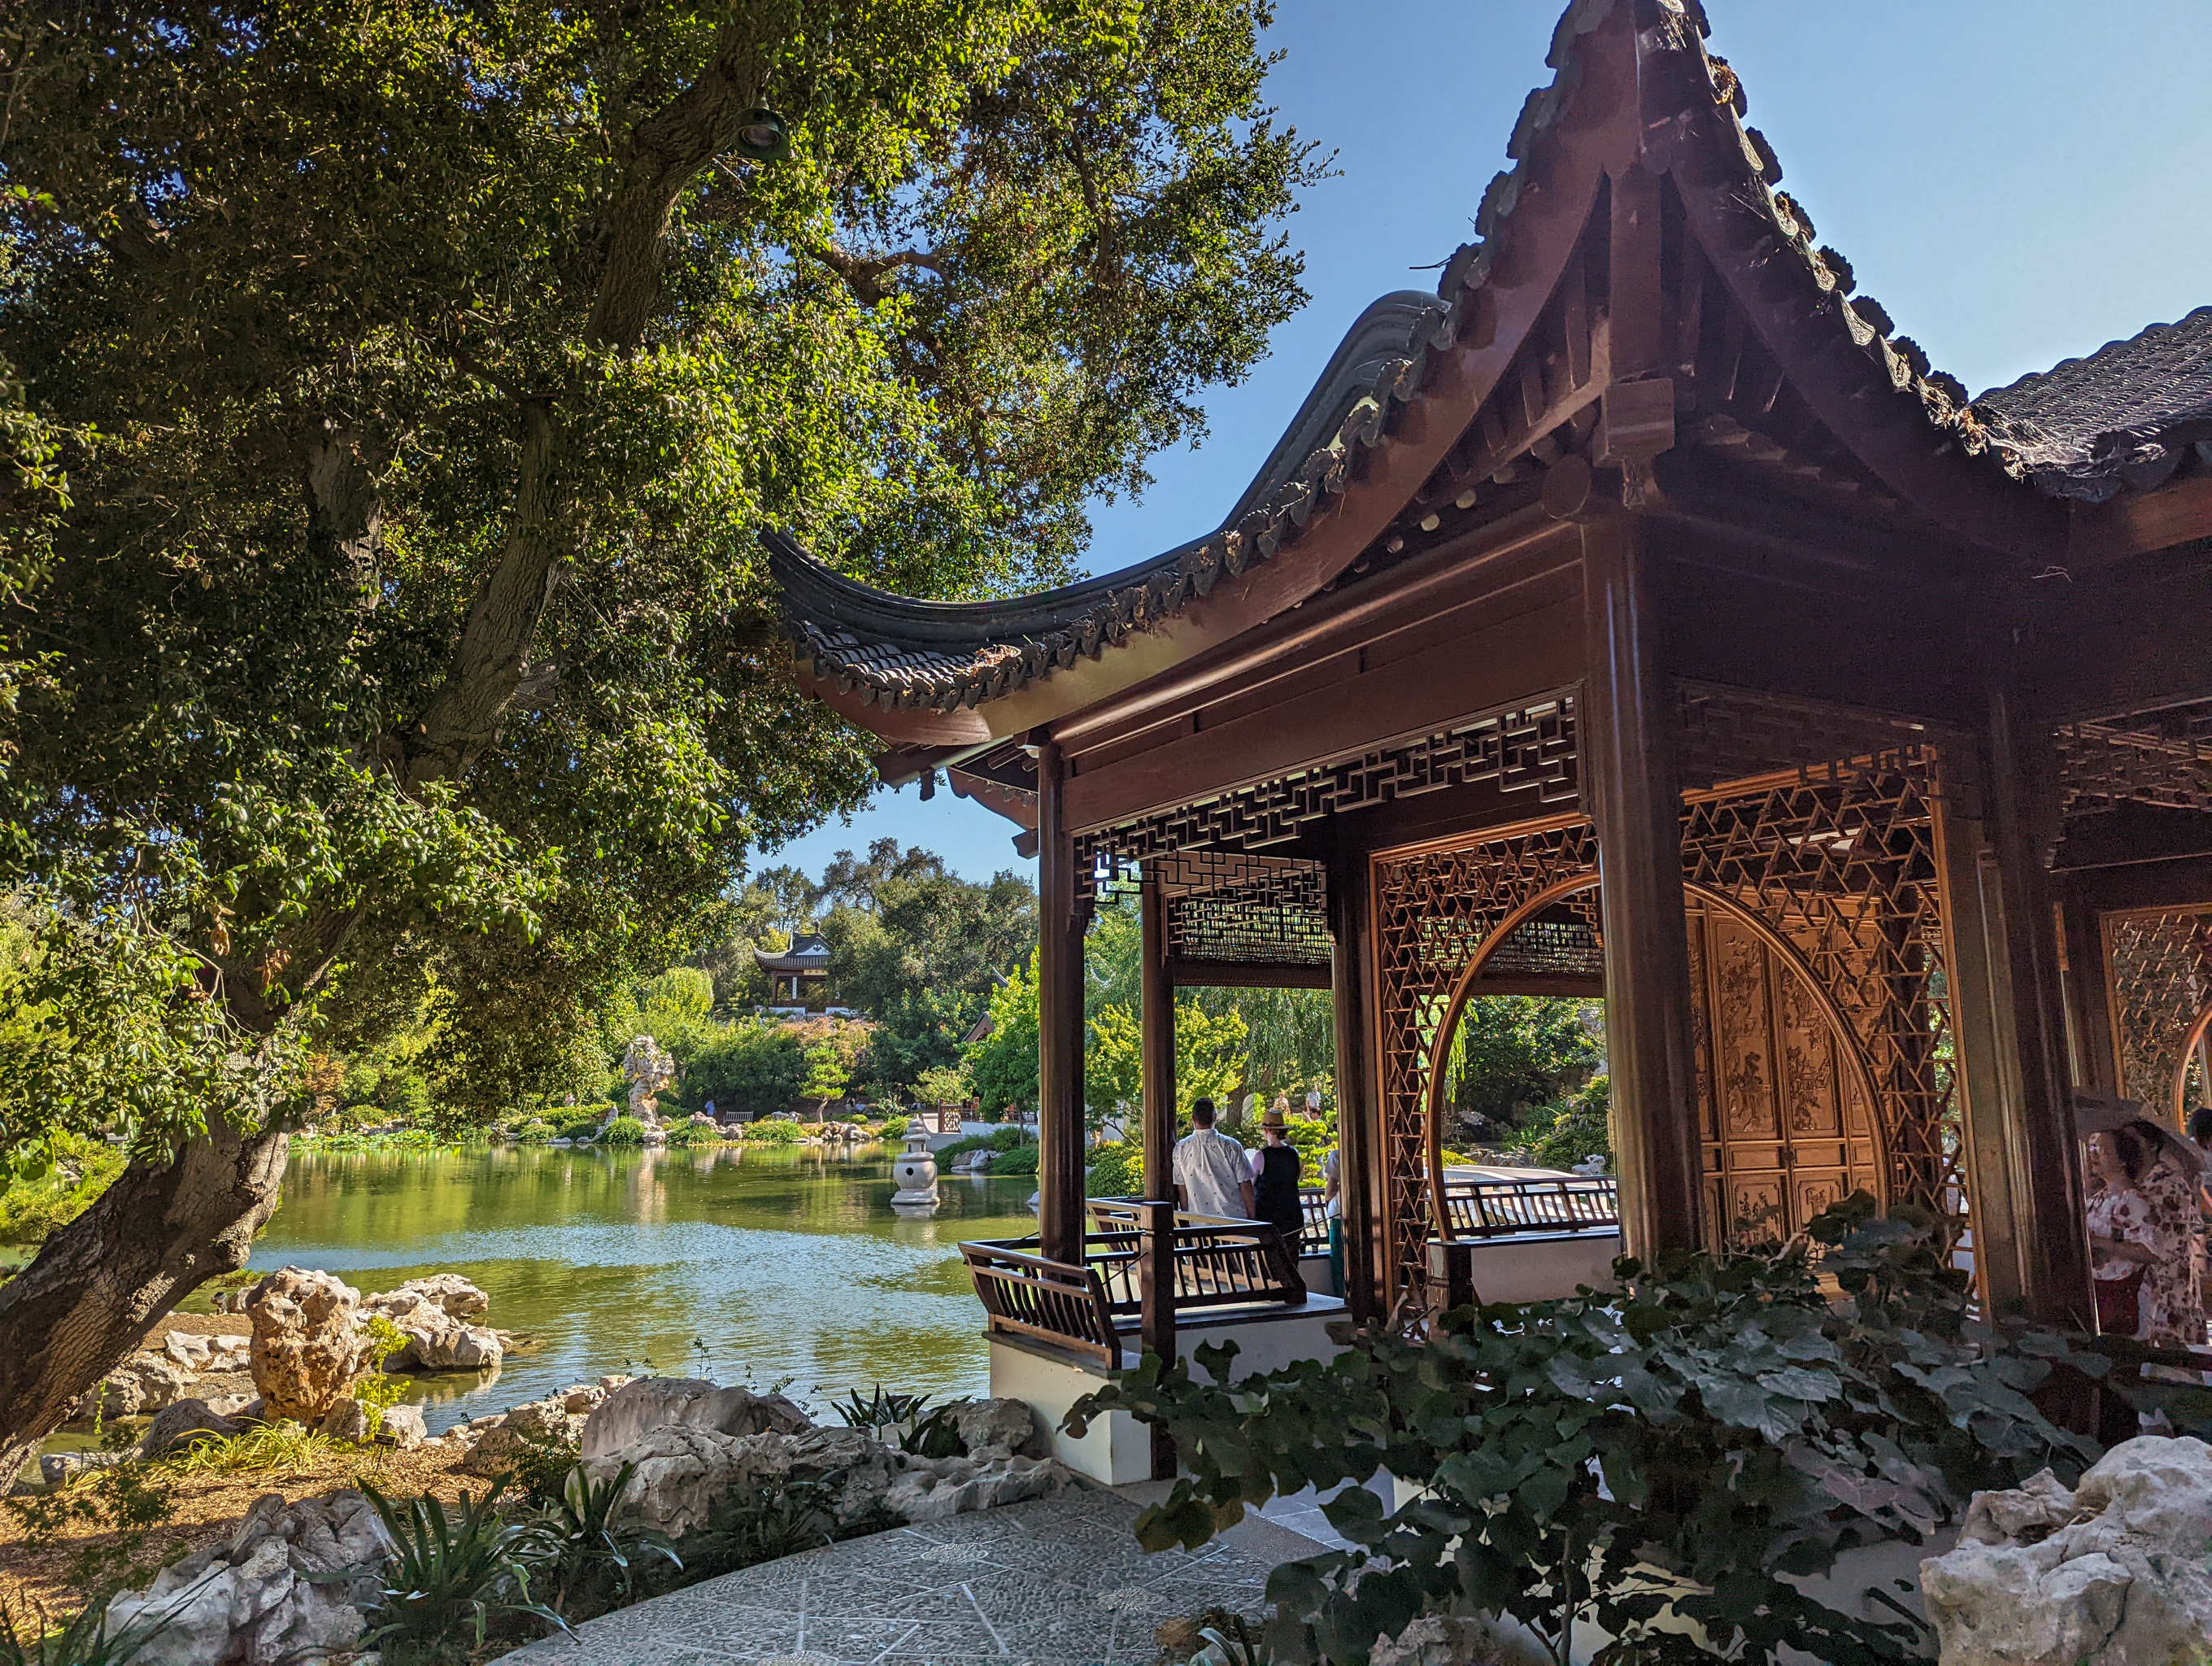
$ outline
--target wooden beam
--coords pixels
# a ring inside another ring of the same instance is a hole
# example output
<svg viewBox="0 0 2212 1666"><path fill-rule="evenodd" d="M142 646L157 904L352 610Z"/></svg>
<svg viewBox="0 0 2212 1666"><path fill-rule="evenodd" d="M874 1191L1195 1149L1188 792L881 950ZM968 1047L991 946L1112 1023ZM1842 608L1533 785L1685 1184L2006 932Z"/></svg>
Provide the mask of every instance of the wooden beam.
<svg viewBox="0 0 2212 1666"><path fill-rule="evenodd" d="M1083 1264L1085 1134L1083 1092L1084 1008L1084 919L1074 849L1064 818L1064 768L1060 747L1041 733L1038 739L1038 827L1040 874L1039 1019L1039 1211L1041 1252L1047 1258L1078 1267Z"/></svg>
<svg viewBox="0 0 2212 1666"><path fill-rule="evenodd" d="M2191 858L2167 862L2086 872L2073 877L2087 906L2100 912L2157 907L2186 906L2212 901L2212 858Z"/></svg>
<svg viewBox="0 0 2212 1666"><path fill-rule="evenodd" d="M2063 1000L2058 976L2056 914L2043 859L2057 816L2056 765L2046 721L2026 706L2017 688L2000 685L1990 694L1990 749L1996 913L2001 921L2010 992L2010 1015L2018 1071L2016 1093L2008 1110L2015 1122L2017 1221L2030 1316L2045 1322L2085 1329L2094 1328L2082 1187L2068 1091Z"/></svg>
<svg viewBox="0 0 2212 1666"><path fill-rule="evenodd" d="M2077 811L2066 818L2052 867L2058 872L2124 866L2212 855L2212 812L2124 801L2100 809Z"/></svg>
<svg viewBox="0 0 2212 1666"><path fill-rule="evenodd" d="M1614 171L1611 178L1608 312L1611 325L1613 378L1629 381L1665 369L1668 356L1666 291L1662 280L1662 227L1659 179L1638 159Z"/></svg>
<svg viewBox="0 0 2212 1666"><path fill-rule="evenodd" d="M2152 492L2125 492L2101 505L2075 504L2071 509L2068 553L2069 563L2090 564L2163 549L2212 535L2212 474L2197 474Z"/></svg>
<svg viewBox="0 0 2212 1666"><path fill-rule="evenodd" d="M2121 1092L2111 1011L2109 976L2100 918L2080 878L2070 876L2058 881L2061 945L2071 1052L2078 1054L2078 1061L2069 1057L2069 1073L2075 1083L2089 1091L2116 1097Z"/></svg>
<svg viewBox="0 0 2212 1666"><path fill-rule="evenodd" d="M1328 989L1333 987L1333 975L1330 967L1252 964L1187 958L1170 958L1166 964L1167 981L1175 988L1208 987L1224 988Z"/></svg>
<svg viewBox="0 0 2212 1666"><path fill-rule="evenodd" d="M1332 966L1333 1012L1346 1284L1344 1296L1356 1323L1370 1322L1383 1312L1382 1270L1384 1171L1377 1068L1372 1047L1374 964L1368 860L1364 854L1346 854L1330 865L1327 896L1334 947Z"/></svg>
<svg viewBox="0 0 2212 1666"><path fill-rule="evenodd" d="M1171 1161L1176 1131L1176 1100L1174 985L1168 963L1165 902L1161 884L1148 861L1139 895L1140 922L1139 1011L1141 1058L1140 1067L1145 1197L1173 1201Z"/></svg>
<svg viewBox="0 0 2212 1666"><path fill-rule="evenodd" d="M1625 1250L1640 1257L1700 1247L1702 1198L1673 690L1658 639L1660 622L1638 524L1616 512L1583 522L1587 672L1577 743L1586 795L1599 837L1607 1020Z"/></svg>

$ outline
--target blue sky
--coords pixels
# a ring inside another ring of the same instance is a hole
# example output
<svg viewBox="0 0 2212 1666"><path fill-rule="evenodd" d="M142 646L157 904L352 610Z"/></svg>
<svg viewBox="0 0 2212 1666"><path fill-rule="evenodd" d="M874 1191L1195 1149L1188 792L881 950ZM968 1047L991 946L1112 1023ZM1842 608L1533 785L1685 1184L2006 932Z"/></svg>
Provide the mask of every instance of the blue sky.
<svg viewBox="0 0 2212 1666"><path fill-rule="evenodd" d="M1977 394L2212 301L2212 6L2203 0L1866 0L1842 8L1781 0L1706 0L1713 50L1737 68L1749 95L1748 118L1775 145L1789 190L1898 325ZM1269 356L1241 386L1209 392L1210 435L1198 448L1160 455L1144 502L1095 506L1092 570L1112 570L1211 529L1250 477L1349 322L1379 293L1435 283L1426 267L1472 236L1471 220L1528 89L1550 79L1543 60L1558 9L1549 0L1281 0L1270 44L1285 54L1269 82L1281 119L1335 155L1340 174L1312 192L1288 229L1306 256L1310 306L1273 331ZM835 851L887 836L936 850L970 878L1015 866L1009 823L942 791L927 805L909 788L760 859L818 870Z"/></svg>

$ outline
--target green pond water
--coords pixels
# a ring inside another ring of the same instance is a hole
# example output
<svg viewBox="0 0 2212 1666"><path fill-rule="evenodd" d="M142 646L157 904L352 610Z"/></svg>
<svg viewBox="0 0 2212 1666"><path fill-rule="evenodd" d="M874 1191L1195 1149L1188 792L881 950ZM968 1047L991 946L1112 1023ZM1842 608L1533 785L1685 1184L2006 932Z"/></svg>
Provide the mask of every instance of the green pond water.
<svg viewBox="0 0 2212 1666"><path fill-rule="evenodd" d="M518 1148L410 1152L297 1153L289 1160L282 1204L249 1262L257 1271L292 1265L327 1269L368 1292L432 1272L459 1272L489 1294L489 1323L537 1340L494 1373L416 1377L416 1393L433 1431L606 1373L653 1371L775 1386L817 1408L872 1383L946 1397L988 1390L982 1315L957 1247L963 1239L1018 1237L1036 1230L1026 1206L1035 1179L942 1177L935 1216L902 1218L890 1209L891 1152L870 1146L846 1157L786 1147L609 1152Z"/></svg>

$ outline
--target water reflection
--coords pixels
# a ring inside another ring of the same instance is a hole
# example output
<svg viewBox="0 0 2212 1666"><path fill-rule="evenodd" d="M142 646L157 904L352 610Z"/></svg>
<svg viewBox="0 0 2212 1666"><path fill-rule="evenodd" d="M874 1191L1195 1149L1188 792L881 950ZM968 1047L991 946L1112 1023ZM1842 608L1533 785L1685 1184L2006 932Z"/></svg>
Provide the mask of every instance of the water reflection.
<svg viewBox="0 0 2212 1666"><path fill-rule="evenodd" d="M463 1273L492 1296L491 1322L540 1339L538 1348L512 1356L499 1376L421 1377L417 1387L434 1430L607 1371L648 1370L775 1385L818 1406L872 1382L944 1395L984 1392L988 1378L980 1313L956 1247L963 1238L1015 1236L1035 1229L1023 1204L1035 1181L1026 1177L939 1185L944 1205L933 1218L901 1218L890 1210L891 1154L878 1146L852 1152L790 1149L643 1150L618 1153L529 1148L429 1152L355 1152L295 1156L279 1211L252 1256L256 1269L295 1264L327 1268L368 1290L436 1270Z"/></svg>

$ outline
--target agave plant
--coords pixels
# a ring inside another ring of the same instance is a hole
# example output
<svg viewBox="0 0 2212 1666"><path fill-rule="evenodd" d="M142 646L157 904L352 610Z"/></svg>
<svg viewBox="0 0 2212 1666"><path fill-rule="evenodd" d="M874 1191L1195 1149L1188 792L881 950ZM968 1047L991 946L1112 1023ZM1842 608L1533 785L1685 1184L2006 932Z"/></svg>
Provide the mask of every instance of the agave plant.
<svg viewBox="0 0 2212 1666"><path fill-rule="evenodd" d="M474 1500L464 1494L458 1514L449 1517L440 1499L427 1495L396 1504L365 1483L362 1487L394 1542L394 1556L385 1566L378 1600L368 1608L362 1647L372 1647L386 1642L422 1645L455 1637L465 1624L472 1626L478 1647L494 1616L527 1615L566 1630L562 1616L530 1597L530 1564L541 1554L545 1530L536 1523L511 1523L493 1508L490 1492Z"/></svg>
<svg viewBox="0 0 2212 1666"><path fill-rule="evenodd" d="M838 1414L848 1427L878 1430L908 1422L920 1416L930 1396L888 1391L879 1384L874 1386L872 1399L863 1401L857 1389L851 1390L848 1402L834 1407Z"/></svg>
<svg viewBox="0 0 2212 1666"><path fill-rule="evenodd" d="M666 1535L635 1519L622 1497L635 1469L627 1462L610 1479L595 1484L580 1466L570 1468L556 1500L538 1512L536 1523L539 1532L531 1553L557 1610L566 1614L577 1596L597 1594L595 1588L611 1586L615 1605L631 1596L641 1560L664 1560L680 1573L684 1565Z"/></svg>

